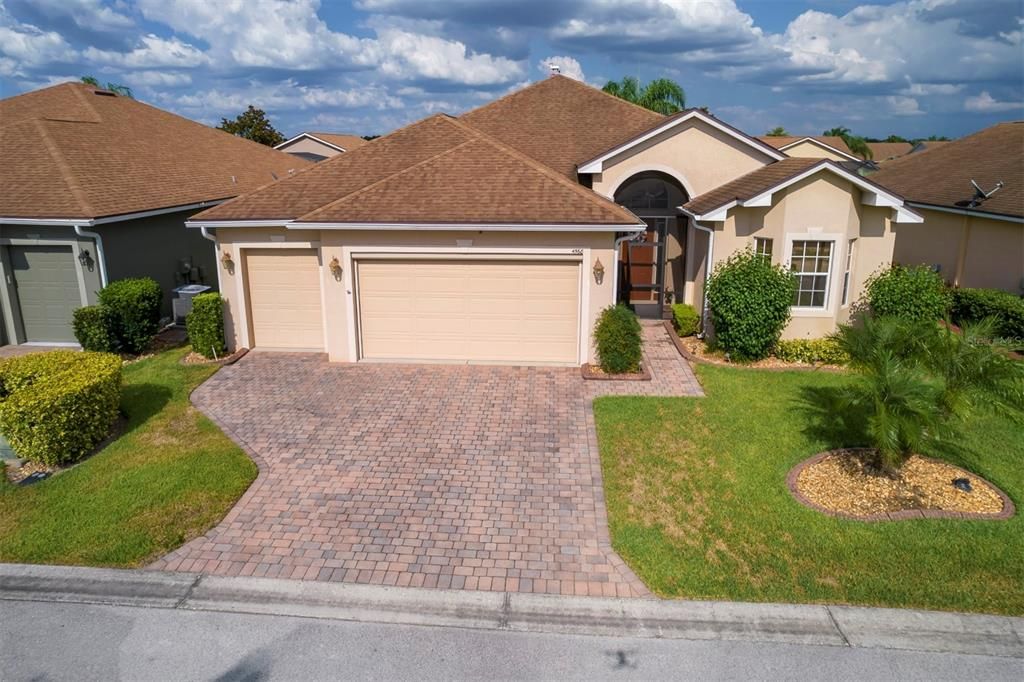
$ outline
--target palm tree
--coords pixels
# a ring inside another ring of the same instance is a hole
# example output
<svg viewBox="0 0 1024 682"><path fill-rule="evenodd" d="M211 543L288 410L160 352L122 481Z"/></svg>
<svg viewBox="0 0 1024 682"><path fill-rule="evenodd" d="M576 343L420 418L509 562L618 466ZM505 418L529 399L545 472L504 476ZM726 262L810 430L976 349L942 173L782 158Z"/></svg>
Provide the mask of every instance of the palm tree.
<svg viewBox="0 0 1024 682"><path fill-rule="evenodd" d="M778 126L766 132L766 136L773 137L786 137L790 135L783 126Z"/></svg>
<svg viewBox="0 0 1024 682"><path fill-rule="evenodd" d="M872 159L873 155L871 150L866 141L863 137L853 135L849 129L845 127L835 127L823 132L823 136L839 137L843 139L847 146L854 154L858 155L867 160Z"/></svg>
<svg viewBox="0 0 1024 682"><path fill-rule="evenodd" d="M843 325L833 337L849 356L855 379L845 389L840 409L864 413L864 438L877 453L876 468L889 475L894 475L908 458L929 442L956 438L960 424L982 410L994 410L1019 415L1024 408L1024 362L1011 358L1006 347L993 341L994 320L986 320L958 331L949 326L927 321L911 321L890 317L867 317L858 325Z"/></svg>
<svg viewBox="0 0 1024 682"><path fill-rule="evenodd" d="M642 88L637 78L630 76L626 76L620 81L610 81L603 87L603 91L620 98L656 112L666 115L674 114L685 108L685 93L683 88L675 82L669 79L661 78L652 80Z"/></svg>

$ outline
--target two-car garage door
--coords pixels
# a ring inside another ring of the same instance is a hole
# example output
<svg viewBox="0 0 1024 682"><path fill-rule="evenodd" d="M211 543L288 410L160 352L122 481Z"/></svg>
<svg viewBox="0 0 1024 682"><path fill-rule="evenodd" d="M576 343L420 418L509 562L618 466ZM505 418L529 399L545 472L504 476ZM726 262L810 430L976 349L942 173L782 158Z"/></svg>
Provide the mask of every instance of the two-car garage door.
<svg viewBox="0 0 1024 682"><path fill-rule="evenodd" d="M391 359L543 363L574 363L578 362L580 266L579 261L545 260L381 260L365 259L358 262L357 277L360 357L371 360Z"/></svg>

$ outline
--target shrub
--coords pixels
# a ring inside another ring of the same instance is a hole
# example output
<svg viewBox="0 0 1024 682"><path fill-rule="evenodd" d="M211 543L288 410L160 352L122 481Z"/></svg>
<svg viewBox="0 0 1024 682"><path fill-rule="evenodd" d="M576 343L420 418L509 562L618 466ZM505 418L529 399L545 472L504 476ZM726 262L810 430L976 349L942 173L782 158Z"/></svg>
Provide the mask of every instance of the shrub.
<svg viewBox="0 0 1024 682"><path fill-rule="evenodd" d="M49 466L73 462L86 455L107 436L118 412L121 394L121 358L107 353L55 351L0 360L0 429L19 457Z"/></svg>
<svg viewBox="0 0 1024 682"><path fill-rule="evenodd" d="M951 299L949 289L939 274L927 266L906 267L897 265L873 275L867 280L865 293L867 306L872 314L879 317L896 317L907 320L918 320L935 321L943 319L949 314Z"/></svg>
<svg viewBox="0 0 1024 682"><path fill-rule="evenodd" d="M707 296L711 317L715 345L739 360L756 360L767 356L776 344L783 329L789 319L795 281L792 275L781 266L772 264L748 248L731 256L724 262L716 266L708 283Z"/></svg>
<svg viewBox="0 0 1024 682"><path fill-rule="evenodd" d="M959 325L966 323L977 322L989 317L995 318L995 334L1019 347L1024 346L1024 299L1004 291L991 289L969 289L965 288L952 290L952 320Z"/></svg>
<svg viewBox="0 0 1024 682"><path fill-rule="evenodd" d="M696 334L700 320L700 316L695 307L688 304L680 303L672 304L672 309L675 326L680 337L687 337Z"/></svg>
<svg viewBox="0 0 1024 682"><path fill-rule="evenodd" d="M211 359L224 351L225 346L223 310L223 301L219 293L212 292L197 295L192 300L192 309L186 317L186 329L193 351Z"/></svg>
<svg viewBox="0 0 1024 682"><path fill-rule="evenodd" d="M99 302L110 310L114 321L114 328L121 350L128 353L139 354L146 350L159 328L160 310L162 292L157 282L150 278L118 280L109 284L99 292Z"/></svg>
<svg viewBox="0 0 1024 682"><path fill-rule="evenodd" d="M73 313L73 332L83 350L101 352L114 352L119 348L114 328L114 316L106 306L94 305L76 309Z"/></svg>
<svg viewBox="0 0 1024 682"><path fill-rule="evenodd" d="M638 372L642 355L642 332L641 327L634 313L624 304L606 307L601 313L594 331L599 365L603 371L613 374Z"/></svg>
<svg viewBox="0 0 1024 682"><path fill-rule="evenodd" d="M820 339L803 339L781 340L776 344L774 354L777 358L786 362L795 362L811 364L821 363L835 365L844 365L849 361L849 357L840 347L838 342L832 338L822 338Z"/></svg>

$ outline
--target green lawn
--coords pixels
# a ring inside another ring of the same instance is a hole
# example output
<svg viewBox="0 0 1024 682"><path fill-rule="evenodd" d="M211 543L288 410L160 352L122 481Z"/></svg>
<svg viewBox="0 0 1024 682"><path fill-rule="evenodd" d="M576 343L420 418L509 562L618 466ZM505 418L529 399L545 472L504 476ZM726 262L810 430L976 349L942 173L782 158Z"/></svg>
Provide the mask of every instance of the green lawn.
<svg viewBox="0 0 1024 682"><path fill-rule="evenodd" d="M252 461L213 424L188 403L189 392L216 371L210 366L183 366L178 362L187 351L178 348L125 367L122 409L129 421L123 434L102 451L68 471L29 487L13 487L0 475L0 561L130 567L143 565L207 530L223 517L255 478L257 471Z"/></svg>
<svg viewBox="0 0 1024 682"><path fill-rule="evenodd" d="M652 590L662 596L753 601L820 602L1024 614L1024 521L1020 512L1008 521L921 520L871 524L831 518L799 505L786 490L785 477L792 465L822 450L855 444L854 414L837 420L825 406L845 376L815 372L772 372L701 365L697 371L708 395L704 399L607 397L596 400L595 409L613 546ZM927 452L978 473L1002 488L1020 509L1024 500L1024 429L1003 418L987 417L973 421L962 444Z"/></svg>

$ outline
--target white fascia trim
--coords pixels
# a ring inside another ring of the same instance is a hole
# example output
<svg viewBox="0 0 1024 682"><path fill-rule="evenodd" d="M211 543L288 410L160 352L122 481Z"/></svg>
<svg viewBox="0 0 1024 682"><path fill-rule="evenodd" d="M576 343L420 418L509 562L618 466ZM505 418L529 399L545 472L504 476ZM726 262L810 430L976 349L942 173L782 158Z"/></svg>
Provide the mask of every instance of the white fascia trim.
<svg viewBox="0 0 1024 682"><path fill-rule="evenodd" d="M307 229L360 230L375 231L494 231L525 231L600 232L615 232L632 231L642 227L646 229L645 223L622 224L476 224L454 223L333 223L288 222L283 225L288 229L298 230Z"/></svg>
<svg viewBox="0 0 1024 682"><path fill-rule="evenodd" d="M85 226L89 226L93 225L93 219L87 218L76 219L56 218L45 218L41 219L27 218L0 217L0 224L38 226L58 226L73 227L77 225Z"/></svg>
<svg viewBox="0 0 1024 682"><path fill-rule="evenodd" d="M238 220L234 221L228 220L197 221L191 220L185 221L185 226L189 228L252 227L285 227L292 221L285 219L278 219L276 220Z"/></svg>
<svg viewBox="0 0 1024 682"><path fill-rule="evenodd" d="M277 145L273 149L281 149L291 144L292 143L304 138L313 140L319 143L332 148L341 152L345 152L346 149L334 144L328 142L309 133L302 133Z"/></svg>
<svg viewBox="0 0 1024 682"><path fill-rule="evenodd" d="M957 208L934 205L924 203L907 201L905 205L918 208L960 215L966 215L975 217L1021 224L1024 223L1024 217L1011 216L989 213L963 208ZM1 218L0 222L3 222Z"/></svg>
<svg viewBox="0 0 1024 682"><path fill-rule="evenodd" d="M844 152L843 151L825 143L812 137L805 137L779 148L782 152L783 151L797 145L807 142L819 147L836 153L850 160L863 163L865 160Z"/></svg>
<svg viewBox="0 0 1024 682"><path fill-rule="evenodd" d="M726 219L728 211L738 205L746 205L736 200L734 200L705 214L695 214L681 206L676 208L694 220L704 222L720 222Z"/></svg>
<svg viewBox="0 0 1024 682"><path fill-rule="evenodd" d="M97 225L143 218L170 213L206 208L218 205L229 199L223 199L204 201L191 204L169 207L134 213L94 219L91 224Z"/></svg>
<svg viewBox="0 0 1024 682"><path fill-rule="evenodd" d="M704 114L698 110L693 110L658 127L641 136L610 150L602 155L579 166L578 173L603 173L603 165L605 161L674 127L696 118L747 145L777 160L788 158L785 154L769 145L759 142L755 143L749 138L724 125L715 119Z"/></svg>

